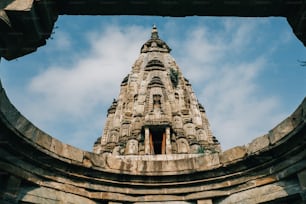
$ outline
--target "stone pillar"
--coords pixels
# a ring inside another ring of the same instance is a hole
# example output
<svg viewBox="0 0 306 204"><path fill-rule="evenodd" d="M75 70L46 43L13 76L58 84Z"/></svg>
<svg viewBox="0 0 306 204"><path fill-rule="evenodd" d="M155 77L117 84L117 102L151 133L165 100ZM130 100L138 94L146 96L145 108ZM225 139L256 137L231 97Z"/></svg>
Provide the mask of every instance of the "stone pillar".
<svg viewBox="0 0 306 204"><path fill-rule="evenodd" d="M171 154L172 152L171 140L170 133L170 127L167 127L166 130L166 154Z"/></svg>
<svg viewBox="0 0 306 204"><path fill-rule="evenodd" d="M150 134L149 129L147 126L145 129L145 143L144 141L145 145L145 153L146 155L150 154L150 140L149 136Z"/></svg>

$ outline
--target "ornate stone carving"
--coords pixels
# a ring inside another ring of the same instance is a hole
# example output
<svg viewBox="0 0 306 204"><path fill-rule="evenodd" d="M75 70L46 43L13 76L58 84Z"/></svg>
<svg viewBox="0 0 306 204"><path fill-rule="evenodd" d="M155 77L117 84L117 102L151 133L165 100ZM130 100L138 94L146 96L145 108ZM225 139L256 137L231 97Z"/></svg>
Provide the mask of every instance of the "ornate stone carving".
<svg viewBox="0 0 306 204"><path fill-rule="evenodd" d="M138 141L134 139L128 141L126 146L125 153L127 155L134 155L138 154Z"/></svg>
<svg viewBox="0 0 306 204"><path fill-rule="evenodd" d="M186 139L182 138L181 138L177 140L177 153L189 153L189 145Z"/></svg>

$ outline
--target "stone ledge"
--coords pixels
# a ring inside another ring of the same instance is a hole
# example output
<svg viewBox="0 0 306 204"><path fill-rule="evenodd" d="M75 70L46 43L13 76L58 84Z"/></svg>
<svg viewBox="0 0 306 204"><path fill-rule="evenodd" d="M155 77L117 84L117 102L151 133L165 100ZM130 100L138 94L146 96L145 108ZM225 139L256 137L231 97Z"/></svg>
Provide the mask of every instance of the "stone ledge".
<svg viewBox="0 0 306 204"><path fill-rule="evenodd" d="M106 157L106 163L108 168L114 171L117 171L128 174L143 175L149 175L153 174L164 175L172 175L183 174L187 172L210 170L220 166L219 156L218 154L204 155L198 154L190 155L186 155L174 154L170 156L168 155L146 155L142 161L140 156L114 156L110 155ZM94 157L94 154L89 155ZM89 160L93 160L90 157Z"/></svg>
<svg viewBox="0 0 306 204"><path fill-rule="evenodd" d="M96 154L97 153L88 152L84 152L84 156L83 163L85 166L90 167L94 166L96 167L105 168L106 166L106 158L105 160L104 156Z"/></svg>
<svg viewBox="0 0 306 204"><path fill-rule="evenodd" d="M273 145L279 141L283 138L295 128L293 124L292 125L292 121L291 117L289 117L287 118L271 130L269 132L269 138L271 145Z"/></svg>
<svg viewBox="0 0 306 204"><path fill-rule="evenodd" d="M163 154L159 155L132 155L116 156L112 156L119 159L128 159L136 161L138 160L145 161L165 161L174 160L189 159L194 158L203 157L203 154Z"/></svg>
<svg viewBox="0 0 306 204"><path fill-rule="evenodd" d="M227 164L238 160L242 160L243 158L247 156L247 148L246 150L245 146L239 146L232 148L221 153L220 156L220 163L223 164Z"/></svg>
<svg viewBox="0 0 306 204"><path fill-rule="evenodd" d="M256 138L250 143L246 146L248 155L250 155L255 154L264 150L266 150L268 149L270 144L269 135L267 134L265 135L264 135L260 137Z"/></svg>

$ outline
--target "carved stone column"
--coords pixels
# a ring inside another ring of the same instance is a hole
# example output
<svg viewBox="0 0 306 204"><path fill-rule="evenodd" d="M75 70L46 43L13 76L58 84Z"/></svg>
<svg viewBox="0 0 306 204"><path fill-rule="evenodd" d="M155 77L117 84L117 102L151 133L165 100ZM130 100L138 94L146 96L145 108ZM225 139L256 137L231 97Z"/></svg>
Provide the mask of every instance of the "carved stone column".
<svg viewBox="0 0 306 204"><path fill-rule="evenodd" d="M170 127L167 127L166 130L166 154L171 154L172 152L171 140L170 133Z"/></svg>
<svg viewBox="0 0 306 204"><path fill-rule="evenodd" d="M150 142L149 133L150 135L149 129L147 126L145 129L145 143L144 141L145 145L145 153L146 155L150 154Z"/></svg>

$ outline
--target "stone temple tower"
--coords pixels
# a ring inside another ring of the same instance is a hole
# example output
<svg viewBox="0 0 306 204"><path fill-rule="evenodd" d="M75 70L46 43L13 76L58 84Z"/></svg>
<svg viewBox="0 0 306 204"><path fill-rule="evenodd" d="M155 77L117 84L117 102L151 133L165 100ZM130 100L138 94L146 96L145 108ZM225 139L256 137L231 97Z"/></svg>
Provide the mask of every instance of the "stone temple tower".
<svg viewBox="0 0 306 204"><path fill-rule="evenodd" d="M100 136L94 145L94 152L101 154L126 155L145 155L168 154L184 154L213 153L220 152L220 146L217 140L213 137L205 111L203 107L198 101L188 80L183 75L180 69L173 58L170 54L171 49L164 41L159 38L157 27L153 26L151 37L148 41L143 44L139 58L135 62L129 75L124 78L121 84L121 89L118 98L114 100L108 111L106 122L102 136Z"/></svg>

